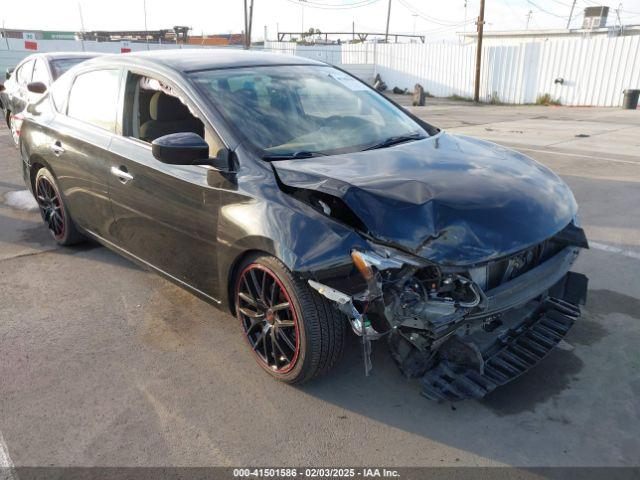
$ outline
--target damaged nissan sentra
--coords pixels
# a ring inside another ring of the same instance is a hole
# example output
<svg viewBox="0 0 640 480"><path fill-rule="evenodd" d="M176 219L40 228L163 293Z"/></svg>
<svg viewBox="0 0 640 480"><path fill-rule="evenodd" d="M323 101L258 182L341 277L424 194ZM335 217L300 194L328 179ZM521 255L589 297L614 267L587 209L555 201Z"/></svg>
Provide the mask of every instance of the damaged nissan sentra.
<svg viewBox="0 0 640 480"><path fill-rule="evenodd" d="M587 240L577 220L577 206L569 187L550 170L521 154L475 138L448 134L420 120L349 74L316 61L275 54L194 50L100 57L73 69L38 103L31 106L22 128L20 144L25 180L37 199L44 220L56 241L66 245L89 237L146 266L237 317L249 347L261 367L277 379L291 383L305 381L330 370L341 356L349 329L361 338L365 373L369 374L371 341L384 341L403 375L419 379L423 394L433 400L479 398L530 369L566 336L586 299L587 278L569 270Z"/></svg>

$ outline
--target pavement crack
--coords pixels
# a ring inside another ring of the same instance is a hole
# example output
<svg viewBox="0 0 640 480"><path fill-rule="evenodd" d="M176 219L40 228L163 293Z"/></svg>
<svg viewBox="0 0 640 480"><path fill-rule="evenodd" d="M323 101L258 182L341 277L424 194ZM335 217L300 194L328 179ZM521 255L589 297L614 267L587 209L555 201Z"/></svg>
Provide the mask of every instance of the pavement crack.
<svg viewBox="0 0 640 480"><path fill-rule="evenodd" d="M28 257L41 255L44 254L59 251L63 249L59 248L55 248L54 246L54 248L32 252L20 254L13 256L2 258L0 258L0 263L3 262L16 259Z"/></svg>

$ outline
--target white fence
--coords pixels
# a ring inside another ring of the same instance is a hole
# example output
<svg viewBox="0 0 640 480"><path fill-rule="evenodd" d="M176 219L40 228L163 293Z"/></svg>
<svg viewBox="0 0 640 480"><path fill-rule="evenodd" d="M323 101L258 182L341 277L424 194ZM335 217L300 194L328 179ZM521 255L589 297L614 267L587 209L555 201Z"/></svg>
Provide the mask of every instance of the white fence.
<svg viewBox="0 0 640 480"><path fill-rule="evenodd" d="M483 48L480 94L483 101L497 100L513 104L534 103L539 95L549 94L566 105L621 106L623 93L626 88L640 88L640 36L614 37L580 38L499 46L491 45ZM444 97L452 95L471 97L473 93L475 58L475 45L429 44L349 44L325 46L297 46L293 43L267 42L266 50L311 58L337 65L370 83L378 72L389 87L412 88L418 82L431 94ZM0 74L34 51L25 49L25 40L0 38ZM37 40L37 51L82 51L84 42L68 40ZM122 43L85 41L83 50L116 53L121 51ZM174 48L201 48L193 45L131 43L127 45L132 51Z"/></svg>
<svg viewBox="0 0 640 480"><path fill-rule="evenodd" d="M126 47L133 51L185 48L239 48L237 47L204 47L197 45L186 45L170 43L155 43L129 42L125 44L118 42L77 41L73 40L35 40L36 50L28 49L25 48L26 44L25 40L9 38L0 38L0 74L4 79L4 73L8 68L12 68L21 60L25 57L34 53L45 52L75 52L80 51L110 53L121 53L121 48Z"/></svg>
<svg viewBox="0 0 640 480"><path fill-rule="evenodd" d="M515 104L534 103L540 95L549 94L566 105L619 106L622 102L622 91L628 88L640 88L640 36L581 38L483 47L480 94L483 101L497 100ZM419 83L432 94L438 96L458 95L465 97L472 97L475 67L475 45L429 44L344 44L340 46L320 46L298 47L290 43L268 42L266 46L269 50L313 58L340 66L368 81L378 72L388 86L412 89L415 83Z"/></svg>

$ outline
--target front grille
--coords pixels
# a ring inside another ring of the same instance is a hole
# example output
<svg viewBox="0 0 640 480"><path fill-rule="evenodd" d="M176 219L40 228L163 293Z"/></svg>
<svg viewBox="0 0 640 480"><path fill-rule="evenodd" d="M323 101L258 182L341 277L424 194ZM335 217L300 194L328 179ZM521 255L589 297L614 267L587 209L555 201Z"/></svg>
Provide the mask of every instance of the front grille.
<svg viewBox="0 0 640 480"><path fill-rule="evenodd" d="M542 242L530 248L512 255L508 257L490 262L485 265L470 270L470 274L472 278L483 290L487 291L492 289L521 275L534 268L560 251L563 247L563 245L550 239Z"/></svg>

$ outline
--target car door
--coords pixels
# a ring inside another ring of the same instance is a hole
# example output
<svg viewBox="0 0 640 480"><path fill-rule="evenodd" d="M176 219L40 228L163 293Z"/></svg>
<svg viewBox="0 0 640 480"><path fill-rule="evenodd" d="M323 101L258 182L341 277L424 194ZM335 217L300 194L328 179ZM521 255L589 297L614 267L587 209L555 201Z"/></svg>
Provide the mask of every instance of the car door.
<svg viewBox="0 0 640 480"><path fill-rule="evenodd" d="M61 107L62 111L49 126L50 130L48 140L53 158L51 162L57 181L72 217L78 226L104 238L109 238L113 220L108 191L108 179L110 164L109 146L114 135L117 115L117 105L119 97L121 70L115 67L81 72L73 80L65 102Z"/></svg>
<svg viewBox="0 0 640 480"><path fill-rule="evenodd" d="M124 82L122 106L122 135L114 138L110 148L112 154L110 166L109 189L115 221L115 234L118 246L171 278L213 301L218 297L216 236L219 191L208 183L209 167L168 165L154 159L149 138L141 138L141 126L151 120L150 107L144 103L160 92L168 92L186 98L177 88L158 76L152 78L141 73L130 72ZM206 134L211 151L216 152L221 140L211 134ZM152 91L145 92L141 85L148 85ZM164 129L164 133L178 133ZM198 107L192 105L192 112Z"/></svg>

